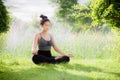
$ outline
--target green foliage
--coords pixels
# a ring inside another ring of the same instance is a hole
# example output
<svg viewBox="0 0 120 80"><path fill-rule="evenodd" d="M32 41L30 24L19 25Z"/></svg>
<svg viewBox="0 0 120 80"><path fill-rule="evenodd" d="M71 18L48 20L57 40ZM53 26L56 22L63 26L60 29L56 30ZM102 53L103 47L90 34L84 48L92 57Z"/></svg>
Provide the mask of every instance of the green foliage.
<svg viewBox="0 0 120 80"><path fill-rule="evenodd" d="M69 17L72 12L72 6L75 4L77 4L77 0L59 0L58 4L59 2L59 7L58 16L64 18L69 18Z"/></svg>
<svg viewBox="0 0 120 80"><path fill-rule="evenodd" d="M105 28L107 29L107 27L117 27L120 28L120 1L118 0L91 0L86 3L88 4L82 5L77 3L77 1L73 0L68 0L70 1L66 0L67 1L63 0L52 0L52 1L57 3L59 4L59 8L58 9L57 15L62 18L65 19L66 22L70 22L69 23L73 28L75 31L97 29L102 30L102 28ZM105 25L103 24L112 24L106 27L102 27Z"/></svg>
<svg viewBox="0 0 120 80"><path fill-rule="evenodd" d="M72 8L73 12L72 10L73 14L72 12L71 17L74 21L73 20L74 24L78 24L76 25L74 25L74 29L79 30L84 28L85 29L86 28L87 30L88 27L85 26L89 26L89 27L89 29L92 22L92 18L88 15L90 15L91 10L89 6L91 4L85 5L75 4L77 5L73 5ZM82 24L82 28L81 26Z"/></svg>
<svg viewBox="0 0 120 80"><path fill-rule="evenodd" d="M73 16L76 20L77 21L81 21L83 25L84 24L87 22L87 23L91 23L91 20L92 22L90 15L89 17L90 11L90 10L89 6L77 4L77 5L72 6L73 12L71 16Z"/></svg>
<svg viewBox="0 0 120 80"><path fill-rule="evenodd" d="M112 26L119 27L120 29L120 19L119 21L120 17L120 0L92 0L91 3L91 8L92 10L91 15L94 21L99 24L101 21L104 22L108 22L112 24Z"/></svg>
<svg viewBox="0 0 120 80"><path fill-rule="evenodd" d="M68 22L72 27L74 31L78 31L79 32L82 28L83 30L83 26L86 27L86 26L91 24L92 20L92 19L89 15L90 11L91 11L89 6L90 4L89 3L86 5L81 5L77 3L77 0L65 0L67 1L63 0L52 0L52 2L57 3L58 3L59 7L57 12L57 16L59 16L59 17L64 19L64 22Z"/></svg>
<svg viewBox="0 0 120 80"><path fill-rule="evenodd" d="M8 31L10 26L9 27L10 21L10 17L5 5L4 4L2 1L3 0L0 0L0 33Z"/></svg>
<svg viewBox="0 0 120 80"><path fill-rule="evenodd" d="M50 0L54 3L57 3L59 7L58 8L57 14L56 12L57 17L62 18L65 20L70 21L71 19L71 14L73 13L72 10L73 12L72 7L73 5L77 4L77 0Z"/></svg>

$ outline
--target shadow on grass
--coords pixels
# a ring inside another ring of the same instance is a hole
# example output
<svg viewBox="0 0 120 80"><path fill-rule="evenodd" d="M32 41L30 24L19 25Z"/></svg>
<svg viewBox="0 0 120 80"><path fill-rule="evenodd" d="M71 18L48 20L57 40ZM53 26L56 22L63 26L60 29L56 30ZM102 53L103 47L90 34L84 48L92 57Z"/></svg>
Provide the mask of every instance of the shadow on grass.
<svg viewBox="0 0 120 80"><path fill-rule="evenodd" d="M120 73L114 72L106 72L103 70L97 67L86 65L74 63L75 64L68 64L70 63L66 64L62 63L63 64L56 64L58 65L50 64L45 64L39 65L36 67L34 66L33 68L32 66L24 69L25 68L18 69L20 68L15 68L15 71L14 69L10 70L12 69L7 69L10 67L3 67L7 70L3 71L0 71L0 80L94 80L94 78L88 75L89 76L82 74L74 74L69 72L69 73L65 70L73 70L87 72L87 73L90 72L101 72L114 75L119 77L120 75ZM99 80L105 80L102 78L100 78L100 76L96 79ZM16 65L18 64L14 64L12 65L20 66L22 65L24 67L22 64ZM63 70L58 70L61 66ZM10 66L12 66L11 64Z"/></svg>
<svg viewBox="0 0 120 80"><path fill-rule="evenodd" d="M99 68L98 68L91 66L87 66L82 64L78 64L74 63L75 64L66 64L68 65L64 64L63 63L64 68L69 69L73 69L79 71L91 72L92 71L100 71L98 72L103 71ZM64 67L64 65L65 65L65 66Z"/></svg>
<svg viewBox="0 0 120 80"><path fill-rule="evenodd" d="M0 76L0 80L93 80L93 79L92 77L80 74L76 74L78 75L70 73L69 73L65 71L61 71L57 70L58 66L61 67L66 68L64 69L68 68L66 69L71 69L71 70L75 68L75 69L79 71L79 70L88 71L95 70L99 70L96 68L88 67L81 65L75 64L74 67L72 65L66 64L53 65L51 64L47 64L43 65L40 65L36 67L32 67L25 69L24 68L19 70L7 71L6 69L6 71L1 73ZM97 80L103 80L102 78L100 79L97 78Z"/></svg>
<svg viewBox="0 0 120 80"><path fill-rule="evenodd" d="M93 72L91 71L96 72L101 72L114 75L118 77L120 77L120 73L114 72L107 71L109 72L107 72L99 68L91 66L87 66L82 64L73 63L75 64L66 64L68 65L64 64L61 66L64 66L65 69L69 69L74 70L88 72Z"/></svg>
<svg viewBox="0 0 120 80"><path fill-rule="evenodd" d="M33 68L29 70L27 70L16 72L6 72L2 75L1 75L0 79L3 80L18 80L16 79L21 80L75 80L73 79L77 80L81 80L79 79L84 80L93 80L93 79L87 76L79 75L80 76L76 75L70 74L62 72L52 69L52 71L44 70L46 69L39 70L35 68L36 69Z"/></svg>

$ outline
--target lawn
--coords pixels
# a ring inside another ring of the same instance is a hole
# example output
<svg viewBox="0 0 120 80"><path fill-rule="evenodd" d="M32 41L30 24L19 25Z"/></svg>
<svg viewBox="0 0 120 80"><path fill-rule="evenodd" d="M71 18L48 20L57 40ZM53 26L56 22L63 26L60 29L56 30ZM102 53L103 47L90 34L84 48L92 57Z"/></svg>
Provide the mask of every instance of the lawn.
<svg viewBox="0 0 120 80"><path fill-rule="evenodd" d="M73 59L72 57L71 60L69 63L65 64L64 63L58 64L46 64L36 65L31 61L31 57L27 57L23 56L16 57L7 55L7 57L4 56L4 59L1 60L0 69L0 80L120 80L120 62L119 62L115 59L96 59L98 58L90 59L83 59L76 55Z"/></svg>
<svg viewBox="0 0 120 80"><path fill-rule="evenodd" d="M21 45L17 46L11 45L6 49L1 49L0 54L0 80L120 80L120 58L118 52L119 46L115 44L113 36L110 34L103 35L102 33L89 33L87 34L81 33L79 34L78 35L80 37L75 37L76 35L72 35L72 34L68 36L68 34L64 35L65 40L61 38L57 38L57 42L59 47L64 51L68 53L69 52L71 52L74 56L75 57L71 58L70 62L66 64L63 63L59 64L46 64L36 65L32 62L31 57L32 57L31 52L31 48L32 40L22 44L23 43L18 43ZM52 49L52 54L55 55L60 55L53 50ZM2 40L4 37L1 39Z"/></svg>

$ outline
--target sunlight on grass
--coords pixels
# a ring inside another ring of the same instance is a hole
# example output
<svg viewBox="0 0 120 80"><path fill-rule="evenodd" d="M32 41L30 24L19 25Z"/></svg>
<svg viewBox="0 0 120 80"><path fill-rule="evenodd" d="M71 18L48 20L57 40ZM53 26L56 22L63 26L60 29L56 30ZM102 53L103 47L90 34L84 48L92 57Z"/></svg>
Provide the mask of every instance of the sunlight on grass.
<svg viewBox="0 0 120 80"><path fill-rule="evenodd" d="M14 51L5 50L7 49L2 49L1 53L0 54L0 80L44 80L119 80L120 78L120 72L119 67L120 69L120 64L117 58L116 57L117 55L114 50L113 52L111 49L115 46L112 45L115 44L113 38L112 34L108 34L104 35L101 33L86 33L74 34L66 33L64 36L65 40L61 40L64 38L59 36L60 39L56 39L59 47L65 51L65 52L69 52L69 51L74 54L74 56L68 64L60 63L62 64L54 64L56 65L50 64L46 64L36 65L31 61L32 55L30 49L32 41L29 40L26 44L17 46L15 46L15 49L11 49ZM58 55L58 53L56 53L52 48L52 54L54 55ZM56 33L55 31L55 34L59 34L61 33ZM66 39L70 39L70 41L68 40Z"/></svg>
<svg viewBox="0 0 120 80"><path fill-rule="evenodd" d="M5 55L0 65L0 79L3 80L18 80L16 79L23 80L42 80L116 80L120 79L120 73L119 66L120 68L120 63L115 60L107 59L80 59L76 57L75 57L70 60L72 61L67 64L62 63L60 64L46 64L36 65L32 62L31 58L27 57L16 57L8 55L5 59Z"/></svg>

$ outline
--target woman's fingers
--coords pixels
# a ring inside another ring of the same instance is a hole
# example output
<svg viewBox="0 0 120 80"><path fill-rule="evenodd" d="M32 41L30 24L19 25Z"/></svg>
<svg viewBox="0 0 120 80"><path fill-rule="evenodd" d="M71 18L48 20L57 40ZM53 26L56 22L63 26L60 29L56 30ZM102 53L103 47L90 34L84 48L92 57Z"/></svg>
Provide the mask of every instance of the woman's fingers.
<svg viewBox="0 0 120 80"><path fill-rule="evenodd" d="M63 56L56 56L55 59L56 60L62 57Z"/></svg>
<svg viewBox="0 0 120 80"><path fill-rule="evenodd" d="M32 54L35 55L37 54L37 51L32 51Z"/></svg>
<svg viewBox="0 0 120 80"><path fill-rule="evenodd" d="M71 57L73 57L73 55L71 54L68 55Z"/></svg>
<svg viewBox="0 0 120 80"><path fill-rule="evenodd" d="M74 56L72 54L68 54L65 56L72 57Z"/></svg>

